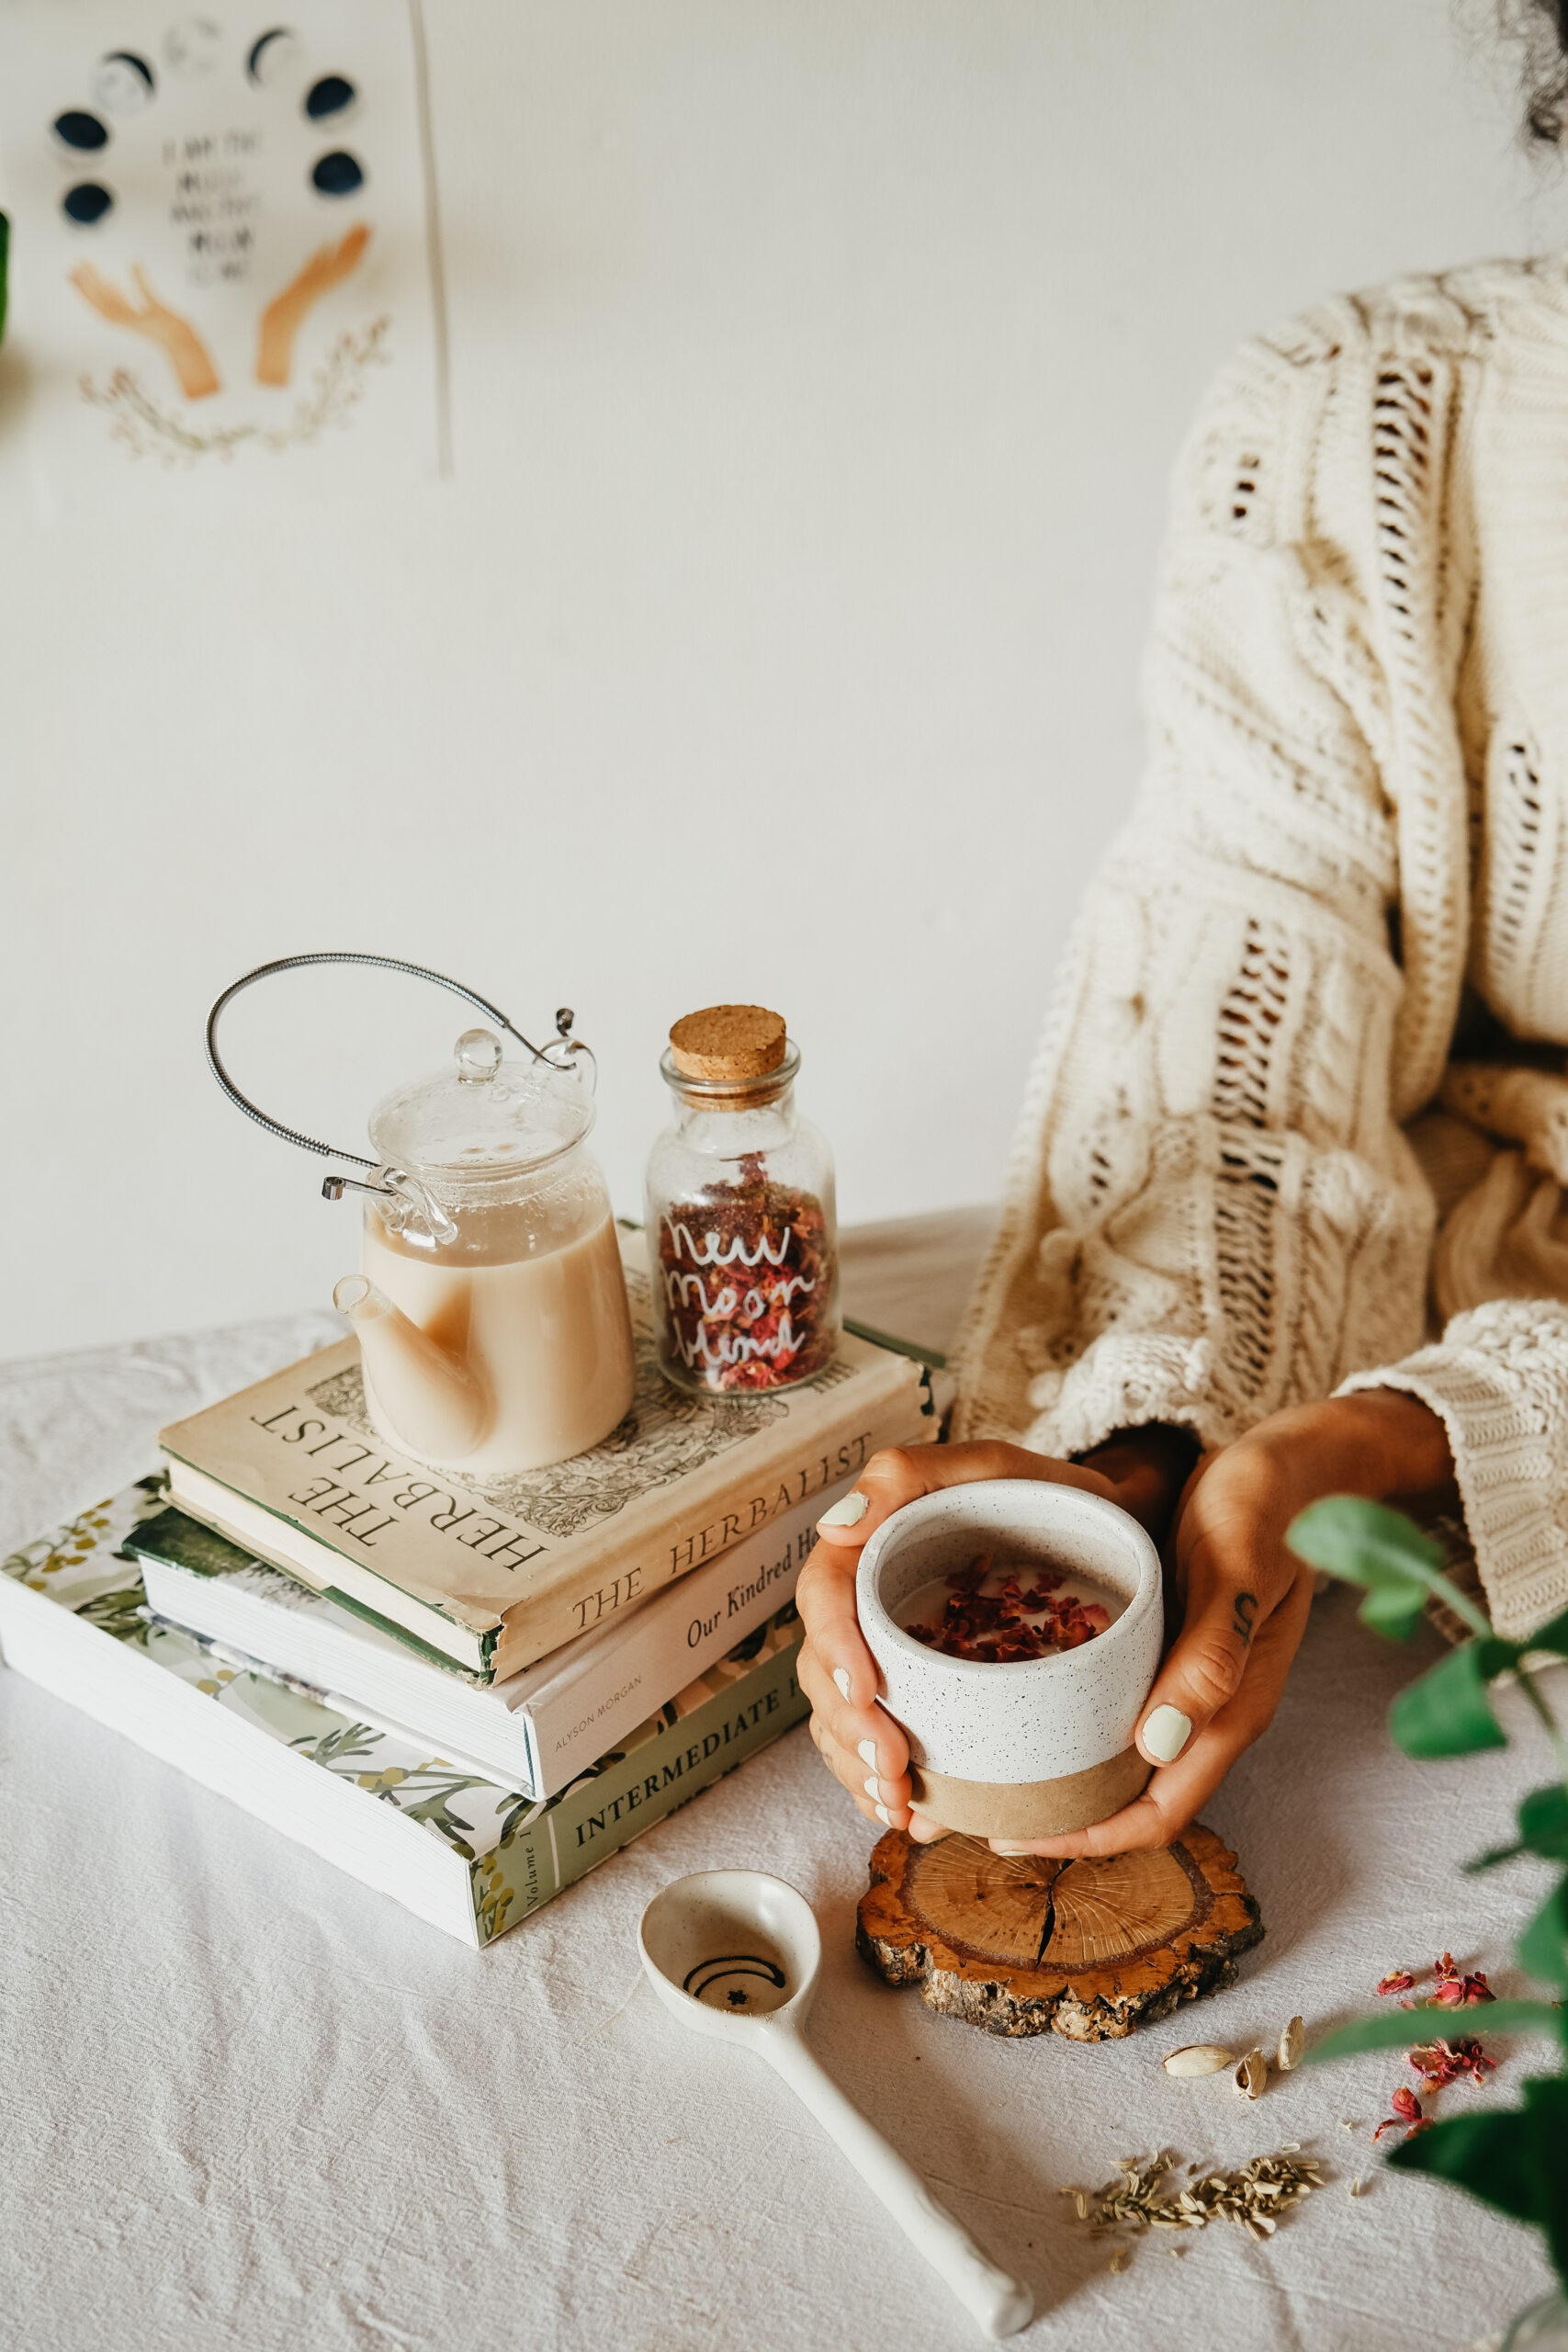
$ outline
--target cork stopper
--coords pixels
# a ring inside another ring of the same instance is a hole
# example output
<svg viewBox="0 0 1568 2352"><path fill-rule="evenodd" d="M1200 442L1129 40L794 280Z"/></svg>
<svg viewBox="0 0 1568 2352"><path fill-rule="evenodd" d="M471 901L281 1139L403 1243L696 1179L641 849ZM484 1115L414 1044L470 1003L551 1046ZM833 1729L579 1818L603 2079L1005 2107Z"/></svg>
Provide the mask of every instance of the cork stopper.
<svg viewBox="0 0 1568 2352"><path fill-rule="evenodd" d="M671 1057L681 1075L695 1080L724 1083L761 1077L777 1069L785 1059L787 1046L785 1021L776 1012L753 1005L717 1005L689 1014L675 1023L670 1032Z"/></svg>

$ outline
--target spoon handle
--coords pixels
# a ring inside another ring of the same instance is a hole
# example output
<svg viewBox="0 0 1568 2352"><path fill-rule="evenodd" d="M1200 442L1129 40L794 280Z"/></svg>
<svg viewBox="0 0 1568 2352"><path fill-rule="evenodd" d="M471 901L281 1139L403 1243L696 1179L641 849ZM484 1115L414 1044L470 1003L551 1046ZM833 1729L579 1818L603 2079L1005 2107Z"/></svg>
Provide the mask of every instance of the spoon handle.
<svg viewBox="0 0 1568 2352"><path fill-rule="evenodd" d="M1029 2324L1033 2309L1032 2290L993 2264L953 2214L932 2196L922 2178L863 2117L819 2064L796 2030L765 2030L759 2038L771 2063L807 2107L924 2258L931 2265L991 2340L1014 2335Z"/></svg>

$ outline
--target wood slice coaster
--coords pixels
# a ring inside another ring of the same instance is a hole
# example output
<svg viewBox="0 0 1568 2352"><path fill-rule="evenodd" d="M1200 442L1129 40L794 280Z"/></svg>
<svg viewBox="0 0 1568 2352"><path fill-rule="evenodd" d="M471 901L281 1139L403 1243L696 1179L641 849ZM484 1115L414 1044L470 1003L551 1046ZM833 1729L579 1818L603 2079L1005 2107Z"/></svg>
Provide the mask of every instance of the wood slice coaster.
<svg viewBox="0 0 1568 2352"><path fill-rule="evenodd" d="M1125 2037L1139 2024L1168 2016L1177 2006L1235 1982L1236 1955L1262 1940L1258 1909L1218 1836L1198 1824L1168 1848L1073 1861L994 1853L983 1840L957 1834L924 1846L894 1830L881 1838L871 1857L872 1885L858 1905L857 1945L863 1956L892 1985L918 1984L927 2006L1001 2036L1022 2037L1049 2030L1077 2041Z"/></svg>

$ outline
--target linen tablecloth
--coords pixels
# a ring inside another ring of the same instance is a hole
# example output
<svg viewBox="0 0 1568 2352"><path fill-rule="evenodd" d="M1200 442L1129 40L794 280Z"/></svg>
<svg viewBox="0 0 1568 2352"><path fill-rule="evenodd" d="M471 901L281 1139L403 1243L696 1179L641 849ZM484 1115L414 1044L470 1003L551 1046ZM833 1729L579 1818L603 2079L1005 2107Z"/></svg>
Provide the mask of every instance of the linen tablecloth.
<svg viewBox="0 0 1568 2352"><path fill-rule="evenodd" d="M634 1933L646 1901L671 1878L699 1868L755 1864L792 1880L817 1906L827 1960L812 2038L824 2063L998 2258L1032 2281L1039 2314L1021 2345L1083 2352L1280 2346L1342 2352L1471 2346L1545 2290L1550 2277L1532 2234L1441 2186L1380 2171L1370 2135L1406 2068L1398 2052L1279 2079L1251 2106L1219 2079L1172 2083L1159 2055L1186 2040L1270 2044L1294 2011L1313 2033L1369 2007L1379 1974L1448 1949L1516 1991L1510 1940L1542 1883L1532 1865L1464 1880L1456 1863L1505 1831L1515 1796L1548 1770L1528 1727L1506 1754L1416 1767L1393 1750L1382 1725L1391 1694L1438 1646L1390 1647L1357 1624L1349 1593L1321 1600L1276 1722L1207 1808L1260 1901L1268 1935L1231 1990L1116 2044L993 2041L876 1982L852 1951L853 1916L874 1837L826 1775L803 1726L478 1957L13 1674L0 1675L0 2345L18 2352L492 2352L509 2346L637 2352L949 2352L978 2337L783 2085L757 2062L679 2031L641 1981ZM0 1542L17 1543L150 1467L156 1426L336 1335L331 1317L298 1317L0 1369ZM1258 2245L1232 2225L1140 2243L1119 2276L1057 2193L1161 2144L1226 2166L1293 2140L1322 2158L1330 2183ZM851 1310L942 1343L984 1235L973 1215L866 1232L849 1248ZM1446 2092L1443 2112L1516 2097L1531 2049L1500 2041L1493 2086Z"/></svg>

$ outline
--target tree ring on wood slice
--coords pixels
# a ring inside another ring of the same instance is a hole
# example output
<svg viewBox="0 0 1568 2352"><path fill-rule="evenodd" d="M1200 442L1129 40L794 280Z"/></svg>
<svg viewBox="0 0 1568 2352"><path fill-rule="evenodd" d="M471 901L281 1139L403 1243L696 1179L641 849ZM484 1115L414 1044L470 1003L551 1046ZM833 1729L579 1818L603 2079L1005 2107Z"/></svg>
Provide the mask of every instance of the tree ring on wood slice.
<svg viewBox="0 0 1568 2352"><path fill-rule="evenodd" d="M894 1830L882 1837L871 1857L872 1885L858 1905L857 1945L863 1956L890 1984L918 1984L927 2006L1001 2036L1021 2037L1050 2030L1077 2041L1123 2038L1138 2026L1235 1980L1235 1957L1263 1939L1258 1907L1234 1866L1236 1858L1213 1831L1195 1824L1166 1849L1068 1860L995 1853L980 1839L955 1834L924 1846Z"/></svg>

